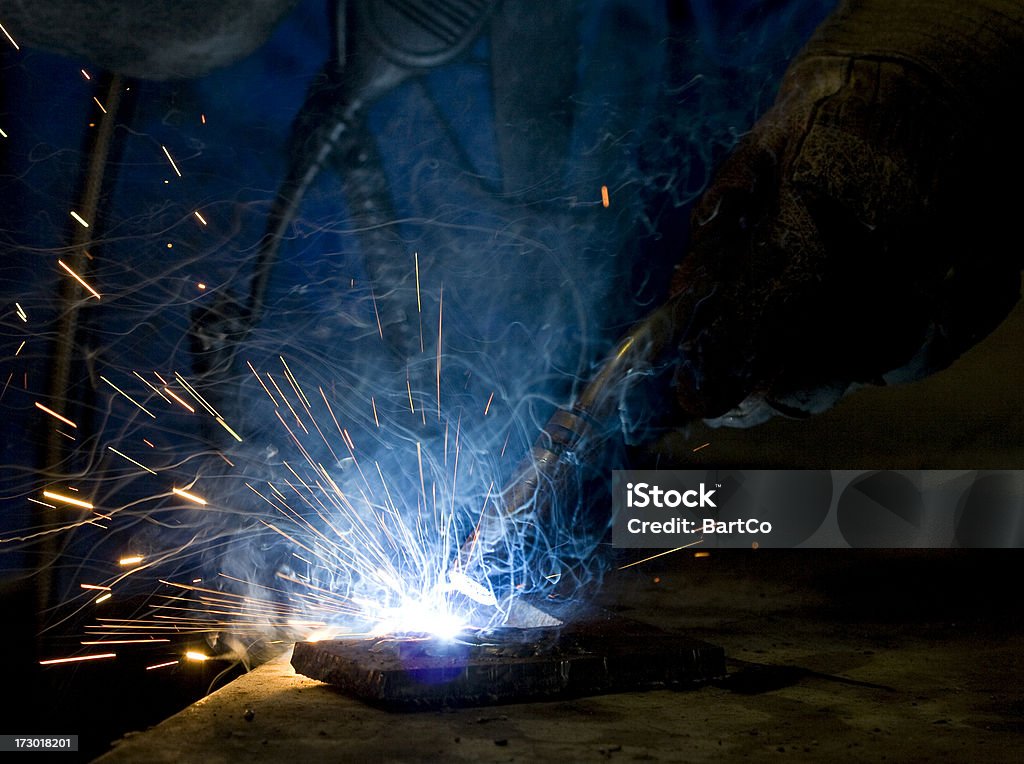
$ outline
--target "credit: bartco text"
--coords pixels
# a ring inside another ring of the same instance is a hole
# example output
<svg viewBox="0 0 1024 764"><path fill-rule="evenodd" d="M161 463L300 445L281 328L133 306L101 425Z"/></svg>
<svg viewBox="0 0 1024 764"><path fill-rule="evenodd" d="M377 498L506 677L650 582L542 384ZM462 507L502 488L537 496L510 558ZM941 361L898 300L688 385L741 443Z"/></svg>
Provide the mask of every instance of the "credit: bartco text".
<svg viewBox="0 0 1024 764"><path fill-rule="evenodd" d="M658 521L647 521L632 517L627 523L627 531L632 534L680 534L726 535L733 534L770 534L772 529L771 523L753 518L744 520L718 521L708 518L699 521L675 517Z"/></svg>

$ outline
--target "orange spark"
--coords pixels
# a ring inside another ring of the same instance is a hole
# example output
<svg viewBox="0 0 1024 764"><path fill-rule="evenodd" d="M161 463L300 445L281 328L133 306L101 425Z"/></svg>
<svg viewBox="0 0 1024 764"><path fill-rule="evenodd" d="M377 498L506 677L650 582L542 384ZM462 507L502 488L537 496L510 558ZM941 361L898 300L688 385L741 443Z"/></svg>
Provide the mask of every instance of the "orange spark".
<svg viewBox="0 0 1024 764"><path fill-rule="evenodd" d="M238 442L243 442L242 438L234 429L229 426L224 419L218 416L214 420L223 428Z"/></svg>
<svg viewBox="0 0 1024 764"><path fill-rule="evenodd" d="M247 364L255 377L276 407L278 407L278 403L258 374L255 369L252 365L250 361L246 361Z"/></svg>
<svg viewBox="0 0 1024 764"><path fill-rule="evenodd" d="M150 389L160 397L166 402L170 403L170 401L165 397L161 391L149 382L136 371L131 372Z"/></svg>
<svg viewBox="0 0 1024 764"><path fill-rule="evenodd" d="M164 386L164 391L169 395L176 401L191 413L195 413L195 409L172 391L168 388Z"/></svg>
<svg viewBox="0 0 1024 764"><path fill-rule="evenodd" d="M155 471L135 460L125 454L112 446L108 446L108 450L118 455L153 475L157 474Z"/></svg>
<svg viewBox="0 0 1024 764"><path fill-rule="evenodd" d="M10 42L16 50L20 50L20 46L16 42L7 30L0 23L0 29Z"/></svg>
<svg viewBox="0 0 1024 764"><path fill-rule="evenodd" d="M151 638L128 640L108 640L86 641L81 641L82 645L127 644L163 643L169 642L170 640L166 638Z"/></svg>
<svg viewBox="0 0 1024 764"><path fill-rule="evenodd" d="M46 413L73 428L77 429L77 424L53 410L38 402L34 402L36 407Z"/></svg>
<svg viewBox="0 0 1024 764"><path fill-rule="evenodd" d="M157 664L149 666L147 666L145 670L150 670L157 669L174 665L178 664L181 661L177 660L173 660L166 662Z"/></svg>
<svg viewBox="0 0 1024 764"><path fill-rule="evenodd" d="M703 542L703 537L689 544L653 555L620 567L619 570L623 570L649 561L666 555L671 554Z"/></svg>
<svg viewBox="0 0 1024 764"><path fill-rule="evenodd" d="M106 653L104 654L98 654L75 657L52 659L38 661L40 665L51 665L74 662L115 658L117 653Z"/></svg>
<svg viewBox="0 0 1024 764"><path fill-rule="evenodd" d="M100 379L108 384L118 393L124 397L149 416L155 420L155 416L116 385L104 376L100 374Z"/></svg>
<svg viewBox="0 0 1024 764"><path fill-rule="evenodd" d="M186 391L190 394L214 417L218 417L220 415L187 380L179 373L175 370L174 376Z"/></svg>
<svg viewBox="0 0 1024 764"><path fill-rule="evenodd" d="M202 498L186 490L173 487L172 492L202 506L206 506L207 502Z"/></svg>
<svg viewBox="0 0 1024 764"><path fill-rule="evenodd" d="M58 261L58 264L66 271L82 286L93 296L99 301L101 298L100 294L88 284L74 271L62 261ZM88 224L83 221L81 221L87 228ZM77 217L76 212L71 214Z"/></svg>
<svg viewBox="0 0 1024 764"><path fill-rule="evenodd" d="M85 501L47 490L43 490L43 495L44 497L57 501L63 502L70 505L90 510L94 509L93 505Z"/></svg>
<svg viewBox="0 0 1024 764"><path fill-rule="evenodd" d="M178 177L182 177L181 173L173 159L168 150L165 146L161 146L162 149Z"/></svg>

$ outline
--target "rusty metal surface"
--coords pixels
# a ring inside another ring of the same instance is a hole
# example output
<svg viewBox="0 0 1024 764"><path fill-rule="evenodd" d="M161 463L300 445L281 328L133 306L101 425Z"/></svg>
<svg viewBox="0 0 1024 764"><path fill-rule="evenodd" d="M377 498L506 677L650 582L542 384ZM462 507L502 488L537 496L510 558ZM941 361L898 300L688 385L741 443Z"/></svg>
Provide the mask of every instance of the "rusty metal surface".
<svg viewBox="0 0 1024 764"><path fill-rule="evenodd" d="M296 644L291 661L297 672L333 685L364 701L400 709L503 703L557 696L572 696L689 686L725 674L724 651L720 647L635 621L606 614L567 625L562 629L501 630L472 643L422 639L355 639Z"/></svg>

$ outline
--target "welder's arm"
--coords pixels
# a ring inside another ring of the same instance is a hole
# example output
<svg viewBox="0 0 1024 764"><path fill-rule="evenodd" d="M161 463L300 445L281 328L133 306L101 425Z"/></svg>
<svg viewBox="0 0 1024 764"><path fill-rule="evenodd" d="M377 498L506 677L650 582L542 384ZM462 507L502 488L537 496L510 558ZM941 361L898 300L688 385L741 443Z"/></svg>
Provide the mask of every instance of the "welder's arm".
<svg viewBox="0 0 1024 764"><path fill-rule="evenodd" d="M674 386L681 407L690 414L737 426L756 424L774 413L814 413L832 405L852 384L906 381L945 367L1001 322L1019 297L1022 248L1016 243L1021 215L1016 193L1007 199L1000 189L1019 187L1023 155L1013 116L1024 73L1024 2L1011 0L863 0L842 2L788 69L775 104L739 145L693 212L691 248L677 270L672 291L685 306Z"/></svg>

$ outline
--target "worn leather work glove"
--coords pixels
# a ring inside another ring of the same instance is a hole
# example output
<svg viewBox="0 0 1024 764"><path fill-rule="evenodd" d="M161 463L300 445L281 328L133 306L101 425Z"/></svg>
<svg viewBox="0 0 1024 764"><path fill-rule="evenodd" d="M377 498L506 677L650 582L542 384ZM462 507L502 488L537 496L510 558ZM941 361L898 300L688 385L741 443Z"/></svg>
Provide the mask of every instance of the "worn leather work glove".
<svg viewBox="0 0 1024 764"><path fill-rule="evenodd" d="M730 156L692 214L692 249L677 269L672 292L690 303L674 382L679 402L686 412L719 424L749 427L777 413L800 415L822 411L857 384L908 381L943 368L992 330L1018 301L1022 250L1010 236L1020 215L1011 184L1020 176L1021 150L1011 128L1014 95L1024 79L1024 2L1000 0L960 3L953 0L851 0L841 4L786 71L776 102Z"/></svg>

